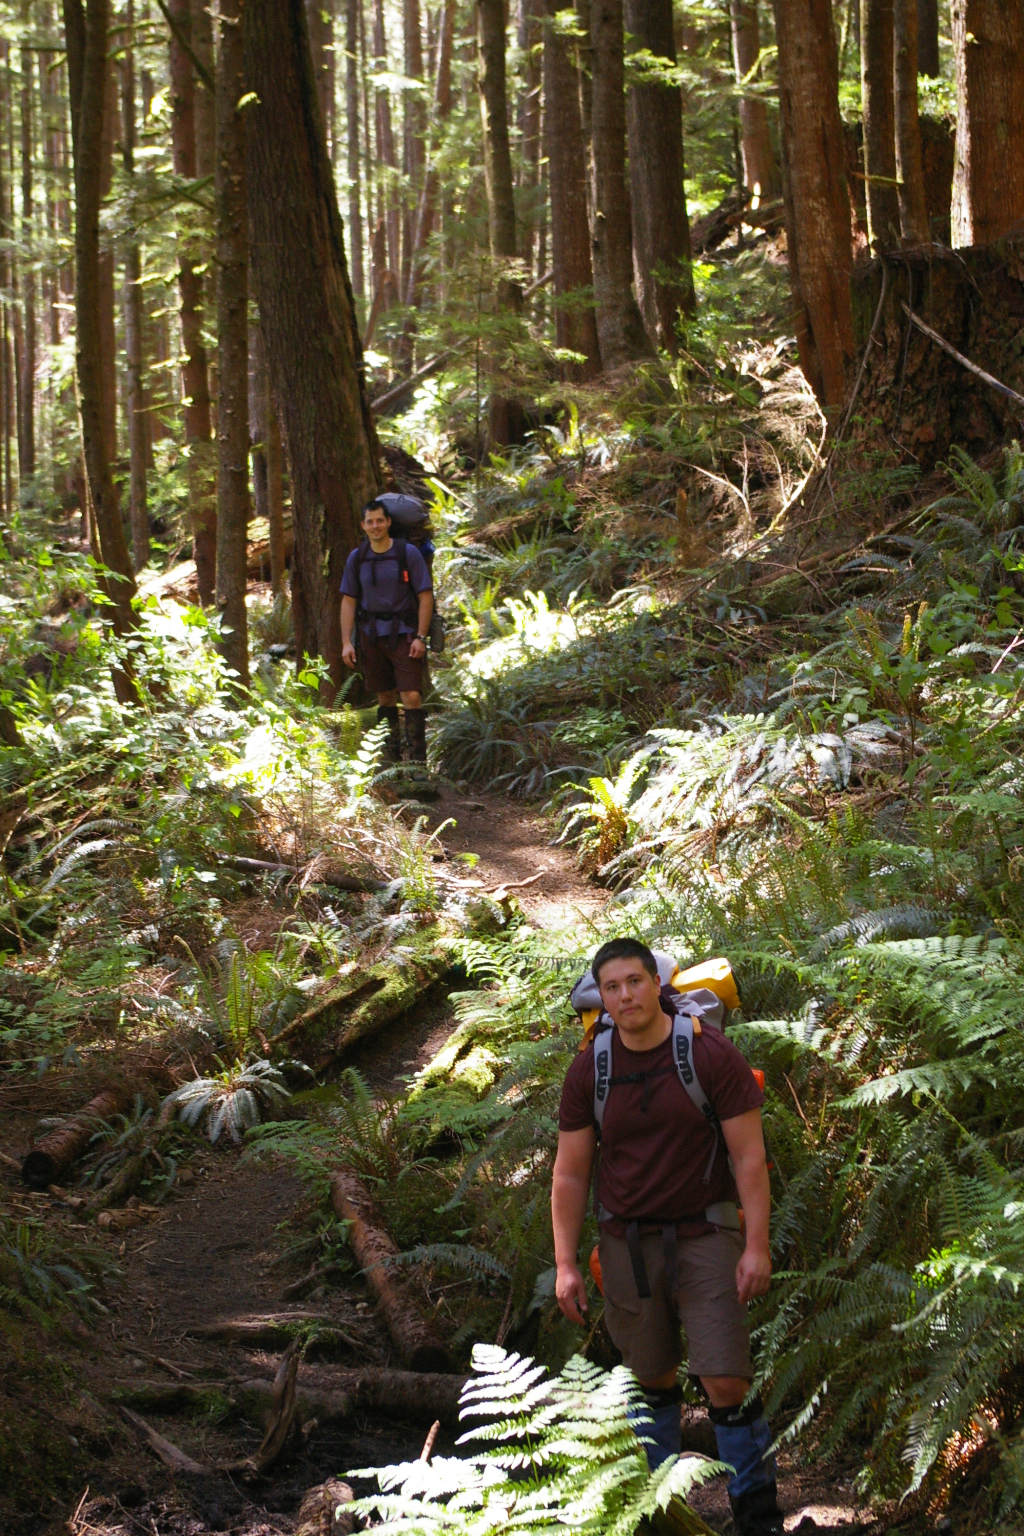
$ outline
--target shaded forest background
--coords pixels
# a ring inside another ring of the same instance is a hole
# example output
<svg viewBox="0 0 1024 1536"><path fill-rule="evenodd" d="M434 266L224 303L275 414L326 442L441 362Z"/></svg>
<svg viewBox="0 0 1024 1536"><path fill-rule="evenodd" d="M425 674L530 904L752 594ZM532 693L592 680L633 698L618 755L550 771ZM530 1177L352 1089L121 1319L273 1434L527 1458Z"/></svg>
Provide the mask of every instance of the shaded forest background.
<svg viewBox="0 0 1024 1536"><path fill-rule="evenodd" d="M729 1031L766 1074L776 1281L753 1315L758 1378L784 1449L783 1501L877 1529L1019 1532L1024 1483L1022 1002L1024 511L1024 7L1015 0L706 0L302 4L300 0L36 0L0 6L0 1510L17 1532L244 1529L321 1530L330 1491L302 1513L305 1486L364 1461L367 1423L386 1457L418 1453L423 1414L446 1425L475 1343L523 1351L557 1372L577 1350L612 1368L597 1292L586 1339L554 1306L548 1202L558 1089L580 1039L566 980L610 932L636 932L687 962L727 953L744 1003ZM429 775L386 764L374 712L341 664L337 588L364 500L385 486L415 492L429 505L448 649L431 660ZM606 1497L593 1519L637 1525L651 1490L641 1466L616 1485L602 1445L568 1457L567 1474ZM219 1228L264 1223L268 1250L232 1268ZM687 1386L688 1446L708 1445L698 1396ZM693 1489L692 1508L719 1525L713 1491Z"/></svg>

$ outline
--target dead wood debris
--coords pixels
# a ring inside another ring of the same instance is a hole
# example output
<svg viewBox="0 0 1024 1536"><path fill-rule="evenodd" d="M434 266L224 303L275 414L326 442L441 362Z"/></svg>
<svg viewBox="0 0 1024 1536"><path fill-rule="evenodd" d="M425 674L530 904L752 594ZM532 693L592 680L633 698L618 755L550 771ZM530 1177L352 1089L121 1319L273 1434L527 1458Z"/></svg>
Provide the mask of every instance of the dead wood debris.
<svg viewBox="0 0 1024 1536"><path fill-rule="evenodd" d="M414 1371L447 1370L450 1365L449 1357L430 1323L423 1317L407 1287L397 1280L393 1263L398 1251L390 1235L371 1222L372 1201L361 1181L348 1169L335 1175L331 1191L332 1208L338 1218L349 1222L349 1242L375 1296L389 1333L403 1360Z"/></svg>

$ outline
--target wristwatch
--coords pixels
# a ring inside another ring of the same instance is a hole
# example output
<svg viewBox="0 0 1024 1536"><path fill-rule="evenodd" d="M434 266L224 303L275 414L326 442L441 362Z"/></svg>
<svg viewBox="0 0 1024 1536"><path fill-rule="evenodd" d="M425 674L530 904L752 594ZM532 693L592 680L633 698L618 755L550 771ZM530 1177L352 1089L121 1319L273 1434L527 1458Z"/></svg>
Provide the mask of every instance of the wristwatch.
<svg viewBox="0 0 1024 1536"><path fill-rule="evenodd" d="M425 644L429 640L429 635L421 634L417 634L416 639Z"/></svg>

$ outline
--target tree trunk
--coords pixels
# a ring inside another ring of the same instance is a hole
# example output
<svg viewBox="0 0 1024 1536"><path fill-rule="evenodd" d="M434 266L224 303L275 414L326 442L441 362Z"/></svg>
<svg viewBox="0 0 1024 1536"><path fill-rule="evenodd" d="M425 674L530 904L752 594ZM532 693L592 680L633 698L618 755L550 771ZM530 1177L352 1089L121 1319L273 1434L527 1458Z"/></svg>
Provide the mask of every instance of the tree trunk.
<svg viewBox="0 0 1024 1536"><path fill-rule="evenodd" d="M553 21L563 7L560 0L546 0L543 48L544 148L548 160L551 226L551 257L554 274L556 346L582 354L582 362L562 365L563 376L580 381L596 376L601 366L593 298L593 287L586 188L586 147L581 120L577 70L572 40L559 36Z"/></svg>
<svg viewBox="0 0 1024 1536"><path fill-rule="evenodd" d="M325 140L330 158L333 135L334 56L333 47L333 0L307 0L307 22L317 95L324 128Z"/></svg>
<svg viewBox="0 0 1024 1536"><path fill-rule="evenodd" d="M378 168L397 169L389 90L380 85L375 92L377 155ZM386 179L379 184L387 234L389 267L397 282L401 262L399 209L393 179ZM374 54L375 74L387 71L387 50L384 11L384 0L374 0Z"/></svg>
<svg viewBox="0 0 1024 1536"><path fill-rule="evenodd" d="M542 206L538 195L540 183L541 107L541 62L535 45L541 41L540 22L543 8L539 0L519 0L517 43L523 61L518 115L520 138L520 173L518 182L525 214L525 226L522 236L522 252L528 271L535 281L544 275L538 254Z"/></svg>
<svg viewBox="0 0 1024 1536"><path fill-rule="evenodd" d="M413 310L418 306L421 292L423 256L434 229L440 180L440 174L435 157L426 174L416 213L408 287L404 296L406 305ZM451 74L455 11L454 0L442 0L439 28L435 90L435 116L439 130L449 118L452 105Z"/></svg>
<svg viewBox="0 0 1024 1536"><path fill-rule="evenodd" d="M940 75L938 0L916 0L918 33L917 73L934 78Z"/></svg>
<svg viewBox="0 0 1024 1536"><path fill-rule="evenodd" d="M633 262L637 296L649 336L673 355L678 349L676 323L680 313L691 314L697 310L691 268L691 246L684 187L682 101L675 84L633 84L627 95L627 119L633 239ZM676 64L672 0L625 0L625 28L640 50L648 50L656 58Z"/></svg>
<svg viewBox="0 0 1024 1536"><path fill-rule="evenodd" d="M854 351L850 290L851 242L849 203L845 179L842 123L839 115L837 55L830 0L774 0L783 152L786 227L795 325L801 366L818 399L827 410L839 409L845 396L846 376Z"/></svg>
<svg viewBox="0 0 1024 1536"><path fill-rule="evenodd" d="M219 0L220 33L217 47L216 92L217 317L218 327L217 497L216 599L220 622L219 652L235 677L234 690L248 689L249 679L246 598L247 533L249 510L248 477L248 251L246 185L246 109L237 106L244 93L242 0Z"/></svg>
<svg viewBox="0 0 1024 1536"><path fill-rule="evenodd" d="M1021 228L1024 218L1024 6L1004 0L953 0L951 11L958 104L952 210L952 245L958 247L986 244Z"/></svg>
<svg viewBox="0 0 1024 1536"><path fill-rule="evenodd" d="M136 232L131 229L124 254L124 315L130 474L130 520L133 562L136 571L141 571L149 562L149 525L147 499L147 435L143 378L143 304L141 251ZM122 152L125 174L130 184L134 175L134 155L136 134L133 29L134 25L133 0L128 0L126 11L126 28L121 80L122 96Z"/></svg>
<svg viewBox="0 0 1024 1536"><path fill-rule="evenodd" d="M118 457L118 377L117 358L115 257L113 240L108 236L100 241L100 319L102 350L103 418L107 457L113 467ZM101 168L101 205L106 204L113 187L114 152L119 116L119 105L116 79L108 61ZM120 501L119 488L115 485L115 491Z"/></svg>
<svg viewBox="0 0 1024 1536"><path fill-rule="evenodd" d="M197 178L214 180L215 170L216 111L214 90L190 69L189 73L193 83L194 117L194 174ZM190 41L197 58L207 71L211 80L215 80L215 62L211 8L207 0L191 0L190 24L191 28Z"/></svg>
<svg viewBox="0 0 1024 1536"><path fill-rule="evenodd" d="M515 258L517 252L512 170L509 144L505 52L506 45L504 0L476 0L478 53L478 85L483 132L484 166L490 250L493 258Z"/></svg>
<svg viewBox="0 0 1024 1536"><path fill-rule="evenodd" d="M283 447L278 413L270 383L269 369L265 369L267 435L266 446L270 569L272 590L276 597L285 591L285 547L283 505Z"/></svg>
<svg viewBox="0 0 1024 1536"><path fill-rule="evenodd" d="M205 608L214 602L216 585L216 507L211 444L211 412L207 354L202 335L203 313L203 274L196 268L204 263L195 233L188 228L187 218L178 217L178 279L180 299L181 365L190 508L200 602ZM173 31L170 40L171 133L175 175L190 181L197 177L197 103L192 62ZM192 36L191 0L168 0L168 8L185 38Z"/></svg>
<svg viewBox="0 0 1024 1536"><path fill-rule="evenodd" d="M622 0L591 0L592 85L592 140L595 208L591 236L597 328L603 367L607 370L653 355L654 349L646 333L632 289L632 245L629 197L625 160L626 140L624 74L624 32Z"/></svg>
<svg viewBox="0 0 1024 1536"><path fill-rule="evenodd" d="M330 167L320 128L302 0L249 0L245 11L246 83L257 99L248 110L248 179L252 279L266 341L272 390L281 410L291 469L294 536L292 592L298 653L324 657L330 673L329 699L342 680L339 588L346 555L360 538L359 519L362 507L380 488L377 441L365 392L362 355Z"/></svg>
<svg viewBox="0 0 1024 1536"><path fill-rule="evenodd" d="M402 232L402 264L399 276L399 291L404 294L409 289L415 230L414 224L419 195L422 187L425 156L426 113L424 100L420 94L405 91L403 111L403 167L406 184L406 202L403 209ZM403 0L404 71L407 79L422 82L424 75L421 28L420 0Z"/></svg>
<svg viewBox="0 0 1024 1536"><path fill-rule="evenodd" d="M477 42L477 78L483 133L484 169L490 255L497 264L513 260L517 254L516 227L508 122L506 79L505 0L476 0ZM525 424L521 402L501 391L492 381L488 407L489 443L501 447L522 440ZM522 306L522 286L504 271L498 280L496 293L498 310L519 314Z"/></svg>
<svg viewBox="0 0 1024 1536"><path fill-rule="evenodd" d="M771 141L766 102L762 96L741 96L739 103L739 114L744 184L756 198L764 200L778 195L781 188L780 175ZM748 76L753 80L759 77L759 72L755 72L761 49L757 0L731 0L731 30L734 67L737 85L741 86Z"/></svg>
<svg viewBox="0 0 1024 1536"><path fill-rule="evenodd" d="M349 185L349 252L355 296L362 301L365 297L363 254L363 227L360 202L360 132L359 109L359 12L361 0L346 0L346 112L347 134L347 170Z"/></svg>
<svg viewBox="0 0 1024 1536"><path fill-rule="evenodd" d="M916 0L894 0L894 74L895 148L901 237L905 246L926 242L930 237L925 193L917 92L917 17Z"/></svg>
<svg viewBox="0 0 1024 1536"><path fill-rule="evenodd" d="M107 37L110 19L107 0L63 0L74 148L76 299L76 361L86 476L102 561L112 575L102 579L111 604L114 632L121 637L136 625L132 604L136 589L108 456L103 417L103 363L100 309L99 215L101 195L107 65ZM122 702L132 702L137 695L127 674L115 669L115 689Z"/></svg>
<svg viewBox="0 0 1024 1536"><path fill-rule="evenodd" d="M900 221L899 199L897 195L893 87L893 0L860 0L861 30L861 71L863 114L863 149L869 246L874 250L891 249L899 243Z"/></svg>
<svg viewBox="0 0 1024 1536"><path fill-rule="evenodd" d="M21 234L26 257L22 274L23 339L21 422L22 432L19 448L19 469L24 495L34 502L33 484L36 470L35 414L36 334L36 286L32 260L35 249L33 222L33 125L32 102L32 52L24 46L21 50L20 124L21 130Z"/></svg>

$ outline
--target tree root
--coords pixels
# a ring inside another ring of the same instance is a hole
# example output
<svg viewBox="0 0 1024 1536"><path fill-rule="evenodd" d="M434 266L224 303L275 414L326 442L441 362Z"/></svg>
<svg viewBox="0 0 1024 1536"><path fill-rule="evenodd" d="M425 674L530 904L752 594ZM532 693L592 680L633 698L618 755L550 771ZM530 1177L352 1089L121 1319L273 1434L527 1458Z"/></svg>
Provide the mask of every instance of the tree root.
<svg viewBox="0 0 1024 1536"><path fill-rule="evenodd" d="M396 1278L392 1262L398 1251L389 1234L372 1224L368 1217L373 1208L370 1196L358 1178L348 1169L335 1175L331 1191L331 1206L338 1218L349 1222L349 1242L375 1296L389 1333L403 1360L414 1371L448 1370L451 1361L434 1330L420 1312L408 1290Z"/></svg>

